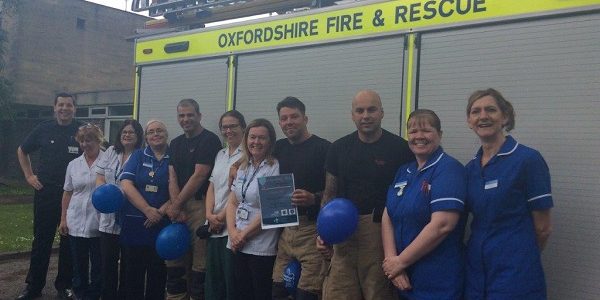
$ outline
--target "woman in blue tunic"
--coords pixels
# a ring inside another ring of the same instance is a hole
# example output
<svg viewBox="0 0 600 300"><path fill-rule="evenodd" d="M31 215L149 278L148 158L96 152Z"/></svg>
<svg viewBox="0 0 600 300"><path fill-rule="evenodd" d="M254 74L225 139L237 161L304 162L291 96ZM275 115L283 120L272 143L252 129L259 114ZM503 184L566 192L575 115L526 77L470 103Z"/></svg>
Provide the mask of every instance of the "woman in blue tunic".
<svg viewBox="0 0 600 300"><path fill-rule="evenodd" d="M539 152L520 144L512 136L505 134L514 128L515 120L513 107L499 92L493 89L475 91L469 98L466 113L469 126L480 139L481 147L475 156L466 166L468 183L467 198L467 208L472 214L471 234L467 248L466 299L546 299L546 286L540 256L551 230L550 210L553 205L551 194L550 178L548 166Z"/></svg>
<svg viewBox="0 0 600 300"><path fill-rule="evenodd" d="M122 188L129 201L125 202L122 209L121 240L123 258L126 262L125 275L125 299L165 299L166 271L165 263L157 254L154 246L158 234L169 222L165 214L169 199L168 186L168 167L169 163L168 134L165 124L156 120L152 120L147 123L145 132L147 147L133 152L126 164L120 177Z"/></svg>
<svg viewBox="0 0 600 300"><path fill-rule="evenodd" d="M466 220L463 215L466 190L466 174L463 165L443 151L440 145L442 133L440 121L437 115L431 110L418 109L411 113L407 122L409 147L416 157L416 162L409 163L400 167L388 191L386 206L382 220L382 236L385 258L383 265L384 273L400 291L401 297L409 299L461 299L463 289L464 271L464 248L462 240Z"/></svg>

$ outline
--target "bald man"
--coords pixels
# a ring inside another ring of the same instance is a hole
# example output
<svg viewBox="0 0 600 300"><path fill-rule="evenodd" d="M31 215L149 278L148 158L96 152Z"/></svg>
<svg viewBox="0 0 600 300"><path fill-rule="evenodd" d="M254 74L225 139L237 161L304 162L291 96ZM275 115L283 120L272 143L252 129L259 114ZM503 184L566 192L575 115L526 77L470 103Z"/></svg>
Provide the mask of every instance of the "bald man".
<svg viewBox="0 0 600 300"><path fill-rule="evenodd" d="M323 289L323 300L341 299L352 300L396 299L396 294L389 280L385 277L381 265L384 257L381 236L381 217L385 204L387 189L400 165L412 161L414 157L405 140L381 128L381 123L384 113L380 96L373 90L362 90L357 93L352 102L351 116L358 130L333 142L326 159L326 185L323 197L323 205L333 198L341 197L351 200L359 210L359 222L357 230L347 241L333 246L326 245L317 237L317 247L326 256L332 258Z"/></svg>

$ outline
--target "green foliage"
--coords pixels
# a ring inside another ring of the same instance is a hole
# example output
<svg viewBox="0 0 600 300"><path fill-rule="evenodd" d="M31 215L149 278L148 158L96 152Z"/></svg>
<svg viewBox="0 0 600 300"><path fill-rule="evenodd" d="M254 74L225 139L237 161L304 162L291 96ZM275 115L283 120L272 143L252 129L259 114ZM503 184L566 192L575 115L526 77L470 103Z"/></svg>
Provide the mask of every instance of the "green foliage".
<svg viewBox="0 0 600 300"><path fill-rule="evenodd" d="M6 31L2 28L0 28L0 120L7 120L14 121L14 116L12 106L14 96L14 92L12 82L7 78L4 71L5 67L5 63L6 45L8 38ZM0 8L0 26L2 23L1 21L4 16L9 15L16 11L19 5L19 0L0 0L1 7Z"/></svg>

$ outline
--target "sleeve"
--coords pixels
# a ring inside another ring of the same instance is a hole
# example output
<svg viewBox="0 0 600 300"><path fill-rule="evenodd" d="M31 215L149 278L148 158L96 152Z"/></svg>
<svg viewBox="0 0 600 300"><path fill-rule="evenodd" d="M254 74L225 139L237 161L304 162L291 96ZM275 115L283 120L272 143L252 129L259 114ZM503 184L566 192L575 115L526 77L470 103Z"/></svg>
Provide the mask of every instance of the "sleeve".
<svg viewBox="0 0 600 300"><path fill-rule="evenodd" d="M338 143L333 143L329 148L327 152L327 157L325 161L325 168L327 172L337 177L339 173L337 163L338 153L337 152L338 147Z"/></svg>
<svg viewBox="0 0 600 300"><path fill-rule="evenodd" d="M133 152L127 162L123 168L123 171L120 176L119 180L129 179L127 180L135 181L136 175L137 170L141 161L142 150L135 150L137 151Z"/></svg>
<svg viewBox="0 0 600 300"><path fill-rule="evenodd" d="M40 143L39 143L42 130L42 124L38 124L33 130L25 139L20 146L22 151L27 154L28 154L37 150L41 147Z"/></svg>
<svg viewBox="0 0 600 300"><path fill-rule="evenodd" d="M215 156L213 166L213 170L212 170L210 175L208 181L214 183L215 170L218 162L219 162L220 150L219 150ZM224 163L219 165L223 167L228 169L226 170L220 170L224 175L225 173L228 178L229 174L230 167L228 164Z"/></svg>
<svg viewBox="0 0 600 300"><path fill-rule="evenodd" d="M196 164L201 164L213 166L214 164L215 158L217 154L221 149L221 145L218 137L211 135L210 139L207 140L206 147L204 147L204 151L200 151L196 158Z"/></svg>
<svg viewBox="0 0 600 300"><path fill-rule="evenodd" d="M68 164L66 172L64 185L63 188L64 191L69 191L69 192L74 190L72 178L73 169L73 165L75 161L75 159Z"/></svg>
<svg viewBox="0 0 600 300"><path fill-rule="evenodd" d="M96 165L96 172L97 174L105 176L105 170L109 165L109 158L113 157L114 150L113 145L106 150L104 154Z"/></svg>
<svg viewBox="0 0 600 300"><path fill-rule="evenodd" d="M461 212L465 210L466 189L467 185L465 168L457 161L452 161L447 164L446 163L444 168L437 168L435 172L429 187L424 187L430 191L430 207L432 212L454 210Z"/></svg>
<svg viewBox="0 0 600 300"><path fill-rule="evenodd" d="M277 160L276 160L273 165L272 170L270 170L269 174L264 175L266 176L273 176L280 175L279 168L279 164Z"/></svg>
<svg viewBox="0 0 600 300"><path fill-rule="evenodd" d="M168 146L170 153L169 166L175 166L176 164L176 155L174 155L175 150L179 149L177 144L179 139L179 137L174 138L176 139L171 140L170 144L169 142L169 148Z"/></svg>
<svg viewBox="0 0 600 300"><path fill-rule="evenodd" d="M230 188L230 191L235 193L236 187L236 186L238 183L240 176L242 176L243 172L239 167L236 174L236 177L234 178ZM241 185L241 182L240 183Z"/></svg>
<svg viewBox="0 0 600 300"><path fill-rule="evenodd" d="M538 151L534 151L532 155L527 159L525 168L526 176L525 197L526 197L529 210L544 210L553 207L553 203L551 191L551 179L548 167L543 157Z"/></svg>

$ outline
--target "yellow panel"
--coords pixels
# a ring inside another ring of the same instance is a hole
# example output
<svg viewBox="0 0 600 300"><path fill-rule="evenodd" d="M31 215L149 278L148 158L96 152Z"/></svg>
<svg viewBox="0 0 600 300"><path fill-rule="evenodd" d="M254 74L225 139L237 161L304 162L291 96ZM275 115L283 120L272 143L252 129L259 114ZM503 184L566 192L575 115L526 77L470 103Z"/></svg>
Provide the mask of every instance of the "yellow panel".
<svg viewBox="0 0 600 300"><path fill-rule="evenodd" d="M408 38L407 63L407 69L405 83L406 81L406 87L404 111L404 118L402 118L402 124L401 128L404 128L402 136L406 138L407 136L407 129L406 125L410 114L413 110L413 106L412 102L413 96L414 74L415 62L415 34L409 34Z"/></svg>
<svg viewBox="0 0 600 300"><path fill-rule="evenodd" d="M377 3L336 10L328 10L323 12L221 29L210 29L184 35L141 41L136 44L136 63L140 64L158 61L212 55L225 55L242 51L273 47L295 45L400 31L407 31L417 28L452 24L496 18L512 17L527 14L547 12L565 9L592 6L598 8L600 0L423 0L404 0ZM163 50L166 44L189 41L189 49L183 52L167 53Z"/></svg>
<svg viewBox="0 0 600 300"><path fill-rule="evenodd" d="M139 82L140 78L139 75L139 70L140 66L135 68L134 80L134 84L133 113L133 119L135 119L139 121L138 119L139 115L139 110L138 112L139 106Z"/></svg>
<svg viewBox="0 0 600 300"><path fill-rule="evenodd" d="M227 111L234 109L234 99L235 95L234 95L236 83L235 81L236 65L235 61L236 57L236 56L232 55L229 57L228 64L228 72L227 95Z"/></svg>

